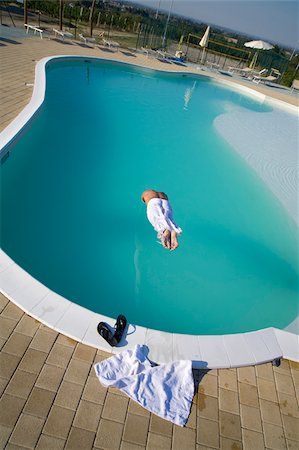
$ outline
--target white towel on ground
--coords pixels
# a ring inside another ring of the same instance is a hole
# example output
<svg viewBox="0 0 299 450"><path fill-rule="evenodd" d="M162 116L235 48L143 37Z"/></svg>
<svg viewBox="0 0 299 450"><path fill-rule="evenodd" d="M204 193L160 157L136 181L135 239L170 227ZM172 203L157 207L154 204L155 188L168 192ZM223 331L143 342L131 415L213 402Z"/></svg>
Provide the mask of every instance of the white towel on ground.
<svg viewBox="0 0 299 450"><path fill-rule="evenodd" d="M126 393L130 397L143 407L155 414L180 426L184 426L188 419L194 393L194 382L192 372L192 365L191 361L177 361L153 367L145 355L146 351L146 346L137 345L131 350L126 350L119 354L98 363L94 366L96 374L100 382L106 387L115 387Z"/></svg>
<svg viewBox="0 0 299 450"><path fill-rule="evenodd" d="M170 231L176 231L177 234L181 234L182 232L181 228L177 226L173 219L172 214L172 209L170 204L168 200L157 198L152 198L147 205L147 215L148 219L158 234L158 238L160 239L163 233L166 229Z"/></svg>

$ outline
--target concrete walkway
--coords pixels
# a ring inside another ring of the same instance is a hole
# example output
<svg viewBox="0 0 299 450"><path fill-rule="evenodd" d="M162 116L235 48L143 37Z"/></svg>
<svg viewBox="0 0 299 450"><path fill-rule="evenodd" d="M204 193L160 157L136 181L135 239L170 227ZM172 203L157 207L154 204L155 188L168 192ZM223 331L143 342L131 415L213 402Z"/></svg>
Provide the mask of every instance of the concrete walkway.
<svg viewBox="0 0 299 450"><path fill-rule="evenodd" d="M98 449L112 449L133 450L152 449L195 450L222 449L226 450L299 449L299 365L285 360L279 368L274 368L269 364L253 367L194 373L197 389L189 420L185 428L175 426L149 413L116 390L102 388L94 375L93 364L109 356L105 352L82 345L53 331L31 318L0 294L0 390L0 448L13 449L31 448L57 450L64 448L77 450ZM35 60L57 54L71 54L101 56L165 69L165 64L142 56L133 56L120 52L115 53L52 41L35 39L26 39L17 44L8 44L0 48L0 87L1 97L0 130L7 126L28 102L32 93L32 86L24 84L34 82ZM167 64L167 70L178 70L177 66Z"/></svg>

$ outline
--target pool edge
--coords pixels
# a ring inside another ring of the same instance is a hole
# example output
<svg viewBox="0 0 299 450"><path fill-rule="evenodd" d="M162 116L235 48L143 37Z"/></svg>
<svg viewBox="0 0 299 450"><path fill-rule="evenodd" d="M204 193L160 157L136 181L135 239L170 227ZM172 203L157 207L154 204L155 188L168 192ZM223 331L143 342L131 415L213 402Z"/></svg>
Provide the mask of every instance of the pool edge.
<svg viewBox="0 0 299 450"><path fill-rule="evenodd" d="M0 248L0 292L30 316L46 325L50 328L86 345L116 354L126 349L133 348L136 344L145 345L149 348L149 358L158 363L164 363L184 359L192 360L194 367L207 369L230 368L261 364L283 357L299 363L299 335L271 327L251 332L222 335L189 335L164 332L129 324L126 335L117 347L110 347L100 336L97 331L97 324L103 320L113 327L116 320L93 312L60 296L39 282L14 262L4 251Z"/></svg>

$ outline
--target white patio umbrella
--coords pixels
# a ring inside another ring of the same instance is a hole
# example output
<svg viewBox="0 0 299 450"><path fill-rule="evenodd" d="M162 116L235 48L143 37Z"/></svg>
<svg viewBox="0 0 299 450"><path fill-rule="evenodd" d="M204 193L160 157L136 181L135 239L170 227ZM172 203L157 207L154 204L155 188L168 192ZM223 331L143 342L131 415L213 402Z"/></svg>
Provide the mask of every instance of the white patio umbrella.
<svg viewBox="0 0 299 450"><path fill-rule="evenodd" d="M210 26L208 26L199 44L203 49L201 61L201 63L203 62L205 51L205 49L208 43L209 34L210 30Z"/></svg>
<svg viewBox="0 0 299 450"><path fill-rule="evenodd" d="M251 62L250 67L251 68L254 70L257 61L258 55L258 51L261 50L269 50L273 48L273 46L267 42L260 40L256 40L258 41L250 41L245 43L244 45L249 48L257 49L258 50L255 54Z"/></svg>

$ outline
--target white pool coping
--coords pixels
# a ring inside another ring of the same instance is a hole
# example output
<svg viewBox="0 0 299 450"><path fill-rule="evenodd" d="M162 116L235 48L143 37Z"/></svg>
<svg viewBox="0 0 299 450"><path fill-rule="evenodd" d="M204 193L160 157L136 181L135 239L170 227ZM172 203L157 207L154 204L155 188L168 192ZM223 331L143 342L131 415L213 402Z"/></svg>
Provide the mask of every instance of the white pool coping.
<svg viewBox="0 0 299 450"><path fill-rule="evenodd" d="M118 353L139 344L147 345L149 349L149 358L158 363L184 359L192 360L194 367L208 369L238 367L265 363L282 357L299 362L299 335L271 327L256 331L243 333L211 336L196 336L163 332L129 324L127 332L118 347L111 347L100 336L97 331L97 324L101 321L107 322L110 326L114 326L115 320L84 308L62 297L39 282L14 262L4 251L0 248L0 292L28 314L51 328L77 341L96 348L113 353ZM87 59L87 57L58 55L60 56L44 58L37 63L34 88L31 101L0 135L0 157L4 155L8 146L21 132L28 121L37 111L42 104L45 96L46 82L46 66L49 62L59 58L70 59ZM248 94L264 96L251 89L240 85L236 88ZM287 104L288 111L297 112L298 108ZM235 89L235 83L224 81ZM104 59L102 58L88 57L88 59ZM112 61L121 63L118 59ZM194 76L194 72L188 72Z"/></svg>

